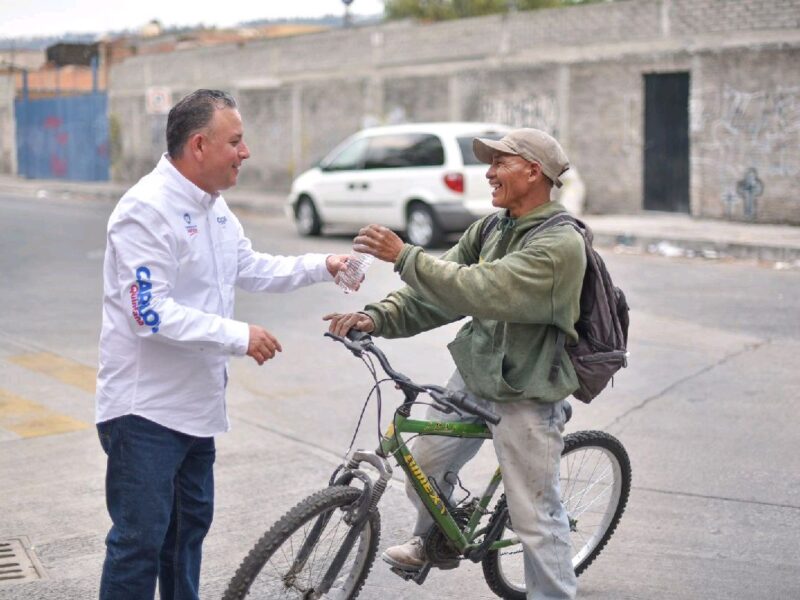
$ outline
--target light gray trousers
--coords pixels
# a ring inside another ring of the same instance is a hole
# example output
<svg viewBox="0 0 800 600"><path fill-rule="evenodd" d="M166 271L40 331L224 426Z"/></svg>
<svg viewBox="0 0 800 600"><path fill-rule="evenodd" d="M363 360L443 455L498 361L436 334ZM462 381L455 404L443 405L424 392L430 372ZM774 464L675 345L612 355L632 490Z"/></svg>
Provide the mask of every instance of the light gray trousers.
<svg viewBox="0 0 800 600"><path fill-rule="evenodd" d="M577 584L571 560L572 554L567 513L560 499L559 480L560 458L564 443L562 438L565 422L563 402L547 403L524 401L509 403L495 403L475 396L468 391L460 374L456 371L447 383L448 389L466 392L475 401L491 409L502 418L497 426L490 425L494 447L501 469L510 516L516 534L522 542L528 600L575 599ZM442 494L449 498L454 488L444 475L449 472L457 473L478 452L483 440L432 436L421 436L412 441L412 450L415 460L429 478L434 477ZM414 535L423 536L434 522L412 487L407 480L405 490L418 512ZM431 406L427 410L426 419L438 421L481 421L477 418L466 419L453 413L446 414Z"/></svg>

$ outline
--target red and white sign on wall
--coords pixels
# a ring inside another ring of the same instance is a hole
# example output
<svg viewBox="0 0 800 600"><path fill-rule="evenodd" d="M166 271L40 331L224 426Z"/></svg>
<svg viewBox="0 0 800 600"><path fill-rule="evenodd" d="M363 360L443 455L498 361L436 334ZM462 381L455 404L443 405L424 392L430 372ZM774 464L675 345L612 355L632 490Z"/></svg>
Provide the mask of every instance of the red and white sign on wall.
<svg viewBox="0 0 800 600"><path fill-rule="evenodd" d="M149 87L146 91L146 110L147 114L167 114L172 106L172 97L170 88L160 87Z"/></svg>

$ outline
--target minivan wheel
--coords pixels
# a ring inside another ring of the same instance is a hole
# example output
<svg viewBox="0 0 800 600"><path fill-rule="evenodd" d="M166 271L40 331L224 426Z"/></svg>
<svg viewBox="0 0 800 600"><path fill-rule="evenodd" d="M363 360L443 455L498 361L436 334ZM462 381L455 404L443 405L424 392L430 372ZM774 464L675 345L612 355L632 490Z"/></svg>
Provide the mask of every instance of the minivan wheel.
<svg viewBox="0 0 800 600"><path fill-rule="evenodd" d="M434 246L438 244L442 241L443 233L441 228L438 224L431 209L427 206L420 203L409 206L408 213L406 231L406 236L409 242L415 245L426 247Z"/></svg>
<svg viewBox="0 0 800 600"><path fill-rule="evenodd" d="M307 236L318 236L321 231L321 221L313 202L308 196L302 196L298 202L295 211L295 221L298 232L302 235Z"/></svg>

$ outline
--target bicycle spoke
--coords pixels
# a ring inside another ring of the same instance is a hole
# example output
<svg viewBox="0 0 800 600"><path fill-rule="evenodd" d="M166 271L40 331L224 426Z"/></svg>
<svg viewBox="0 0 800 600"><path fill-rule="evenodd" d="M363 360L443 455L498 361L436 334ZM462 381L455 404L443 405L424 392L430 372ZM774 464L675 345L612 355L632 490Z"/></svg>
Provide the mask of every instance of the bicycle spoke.
<svg viewBox="0 0 800 600"><path fill-rule="evenodd" d="M255 598L285 598L302 599L314 593L328 570L350 530L350 526L344 522L345 511L340 512L338 507L334 507L302 523L297 530L286 538L264 562L250 586L250 593ZM330 589L330 597L341 598L348 596L354 582L352 571L355 562L365 552L369 537L369 525L365 525L365 529L357 539Z"/></svg>

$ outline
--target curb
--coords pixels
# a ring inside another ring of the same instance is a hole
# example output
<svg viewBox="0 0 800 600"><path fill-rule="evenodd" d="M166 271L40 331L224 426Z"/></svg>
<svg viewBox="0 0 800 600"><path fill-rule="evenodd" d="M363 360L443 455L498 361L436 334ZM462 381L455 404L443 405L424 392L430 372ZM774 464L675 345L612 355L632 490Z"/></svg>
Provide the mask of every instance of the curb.
<svg viewBox="0 0 800 600"><path fill-rule="evenodd" d="M645 236L633 235L627 233L599 232L595 230L594 244L599 247L610 248L619 247L638 251L642 253L657 254L668 257L675 257L717 259L734 258L779 263L794 263L794 266L800 266L800 248L768 245L761 243L731 242L723 240L691 240L665 236L649 235Z"/></svg>

